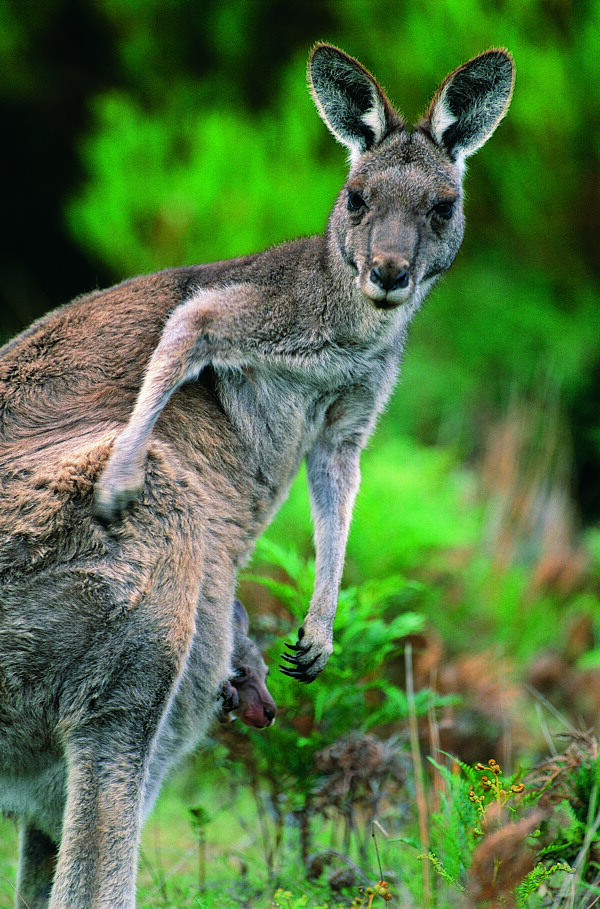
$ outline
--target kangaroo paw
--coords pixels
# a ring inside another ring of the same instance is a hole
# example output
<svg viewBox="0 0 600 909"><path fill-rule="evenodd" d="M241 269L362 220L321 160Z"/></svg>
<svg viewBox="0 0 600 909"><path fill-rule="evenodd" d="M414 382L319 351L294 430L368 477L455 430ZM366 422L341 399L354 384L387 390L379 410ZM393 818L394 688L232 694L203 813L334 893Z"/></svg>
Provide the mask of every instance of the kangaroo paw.
<svg viewBox="0 0 600 909"><path fill-rule="evenodd" d="M298 640L294 645L286 642L285 646L292 652L282 654L282 658L288 665L280 664L279 668L282 673L301 682L309 683L315 680L325 666L332 650L330 643L318 641L311 641L307 638L304 628L300 627L298 634Z"/></svg>

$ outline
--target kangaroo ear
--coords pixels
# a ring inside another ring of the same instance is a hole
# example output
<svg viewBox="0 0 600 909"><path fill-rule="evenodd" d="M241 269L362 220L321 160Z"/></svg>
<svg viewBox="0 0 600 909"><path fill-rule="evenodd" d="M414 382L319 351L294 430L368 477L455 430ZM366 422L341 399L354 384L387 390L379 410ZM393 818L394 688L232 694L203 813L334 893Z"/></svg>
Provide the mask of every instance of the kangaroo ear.
<svg viewBox="0 0 600 909"><path fill-rule="evenodd" d="M460 161L472 154L487 141L507 111L512 94L514 81L514 63L511 55L505 50L493 49L474 58L458 68L447 77L434 97L426 116L420 125L427 129L437 144L444 146L453 160Z"/></svg>
<svg viewBox="0 0 600 909"><path fill-rule="evenodd" d="M245 635L248 635L249 627L249 622L248 615L243 605L239 599L235 598L234 600L233 617L233 621L234 629Z"/></svg>
<svg viewBox="0 0 600 909"><path fill-rule="evenodd" d="M332 45L320 44L313 49L309 59L308 74L312 94L320 116L337 140L348 148L353 162L366 151L377 144L391 128L402 125L402 121L373 77L357 61Z"/></svg>

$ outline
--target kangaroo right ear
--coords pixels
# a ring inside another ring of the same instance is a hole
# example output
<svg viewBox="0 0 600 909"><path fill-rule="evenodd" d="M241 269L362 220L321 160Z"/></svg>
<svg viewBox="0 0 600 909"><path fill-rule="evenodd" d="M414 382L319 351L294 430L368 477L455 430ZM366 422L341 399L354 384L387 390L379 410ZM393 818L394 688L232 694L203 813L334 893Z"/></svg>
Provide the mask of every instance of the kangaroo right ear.
<svg viewBox="0 0 600 909"><path fill-rule="evenodd" d="M378 144L391 128L399 126L402 122L374 78L357 61L334 46L326 44L318 44L311 53L308 68L309 82L314 100L321 117L336 139L349 149L352 163L356 161L365 151Z"/></svg>
<svg viewBox="0 0 600 909"><path fill-rule="evenodd" d="M514 63L511 55L505 50L494 49L480 55L462 65L447 77L434 97L426 116L420 125L428 130L435 142L445 148L453 160L460 161L472 154L487 141L507 111L512 95L514 80Z"/></svg>
<svg viewBox="0 0 600 909"><path fill-rule="evenodd" d="M233 621L234 629L247 636L249 629L249 619L245 608L239 599L235 598L234 600L233 615Z"/></svg>

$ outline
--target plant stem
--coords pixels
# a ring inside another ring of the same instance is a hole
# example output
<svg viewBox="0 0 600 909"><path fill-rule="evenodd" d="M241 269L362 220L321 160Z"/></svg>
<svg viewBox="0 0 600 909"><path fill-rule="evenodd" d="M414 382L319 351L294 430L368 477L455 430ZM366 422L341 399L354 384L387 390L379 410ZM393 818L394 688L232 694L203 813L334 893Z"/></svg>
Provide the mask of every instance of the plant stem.
<svg viewBox="0 0 600 909"><path fill-rule="evenodd" d="M418 816L420 841L423 854L427 855L429 851L429 841L427 819L427 808L424 783L424 775L419 744L418 731L415 703L412 658L412 645L408 642L405 647L405 666L411 752L415 776L415 786ZM428 909L431 905L431 895L429 863L425 859L422 863L424 909Z"/></svg>

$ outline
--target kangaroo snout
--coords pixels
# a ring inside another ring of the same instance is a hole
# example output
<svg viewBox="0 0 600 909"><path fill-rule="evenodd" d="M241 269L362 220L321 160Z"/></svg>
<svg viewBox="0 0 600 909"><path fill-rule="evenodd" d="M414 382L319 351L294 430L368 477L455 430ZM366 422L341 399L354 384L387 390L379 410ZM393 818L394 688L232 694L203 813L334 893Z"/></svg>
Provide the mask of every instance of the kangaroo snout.
<svg viewBox="0 0 600 909"><path fill-rule="evenodd" d="M370 280L377 286L387 292L399 288L403 289L407 287L409 283L409 279L408 262L383 258L385 259L375 259L370 274Z"/></svg>
<svg viewBox="0 0 600 909"><path fill-rule="evenodd" d="M374 256L370 264L365 270L365 280L361 281L363 292L378 306L387 307L397 305L404 301L408 295L411 283L408 259L387 255Z"/></svg>

